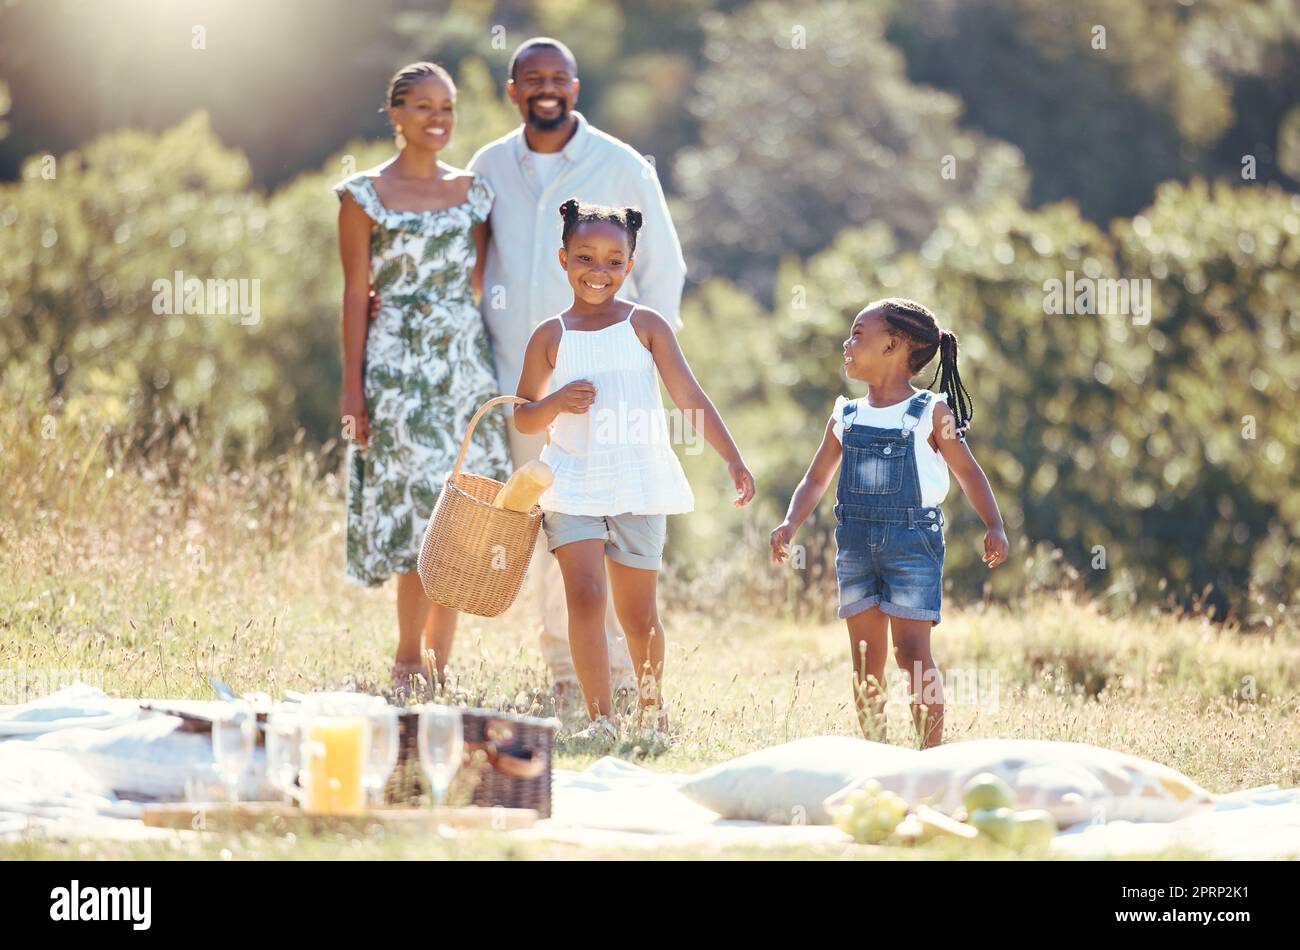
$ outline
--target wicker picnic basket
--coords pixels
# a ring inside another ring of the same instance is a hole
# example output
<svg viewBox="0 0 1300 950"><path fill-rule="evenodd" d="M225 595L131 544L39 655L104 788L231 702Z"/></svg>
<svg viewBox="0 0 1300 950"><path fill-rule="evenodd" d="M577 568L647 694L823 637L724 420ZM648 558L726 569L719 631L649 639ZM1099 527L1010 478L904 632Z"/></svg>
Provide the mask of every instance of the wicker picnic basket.
<svg viewBox="0 0 1300 950"><path fill-rule="evenodd" d="M453 470L449 473L425 532L418 561L418 572L426 595L433 601L456 610L487 617L497 616L511 605L519 592L533 552L543 515L537 506L527 513L494 507L492 503L504 484L492 478L460 472L476 424L488 410L500 404L528 402L517 396L500 396L483 403L468 424Z"/></svg>
<svg viewBox="0 0 1300 950"><path fill-rule="evenodd" d="M461 710L465 749L464 764L452 791L474 806L536 809L541 818L551 815L552 754L558 720L515 715L495 710L465 708ZM399 714L399 758L386 788L386 799L390 804L409 805L426 793L427 783L419 763L418 740L419 709L402 709Z"/></svg>

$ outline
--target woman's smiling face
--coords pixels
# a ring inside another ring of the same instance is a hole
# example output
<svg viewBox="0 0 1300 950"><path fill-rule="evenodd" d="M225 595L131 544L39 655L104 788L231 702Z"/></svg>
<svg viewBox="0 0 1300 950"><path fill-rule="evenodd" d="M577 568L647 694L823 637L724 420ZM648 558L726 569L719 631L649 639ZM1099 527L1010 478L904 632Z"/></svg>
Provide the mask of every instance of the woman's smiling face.
<svg viewBox="0 0 1300 950"><path fill-rule="evenodd" d="M410 85L406 91L401 105L389 107L389 115L395 129L400 126L408 144L440 152L449 142L456 123L455 92L441 79L431 76Z"/></svg>
<svg viewBox="0 0 1300 950"><path fill-rule="evenodd" d="M562 246L559 252L561 266L565 268L576 298L590 305L599 305L613 297L621 287L632 265L632 257L629 251L629 237L627 231L615 223L604 221L588 221L578 224L571 232L567 246Z"/></svg>
<svg viewBox="0 0 1300 950"><path fill-rule="evenodd" d="M885 351L893 349L897 342L890 333L882 312L878 309L864 309L855 318L843 347L845 374L851 379L866 381L879 375L878 371L885 363Z"/></svg>

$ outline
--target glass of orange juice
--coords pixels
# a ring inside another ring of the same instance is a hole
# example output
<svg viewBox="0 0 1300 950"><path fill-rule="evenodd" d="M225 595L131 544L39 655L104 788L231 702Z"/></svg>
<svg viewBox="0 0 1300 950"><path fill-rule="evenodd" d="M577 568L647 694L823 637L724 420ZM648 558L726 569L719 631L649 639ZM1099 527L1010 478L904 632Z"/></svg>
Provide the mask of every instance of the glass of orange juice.
<svg viewBox="0 0 1300 950"><path fill-rule="evenodd" d="M303 725L300 781L303 787L303 809L310 815L360 815L366 810L364 772L368 754L368 712L375 697L343 693L307 695L303 700Z"/></svg>

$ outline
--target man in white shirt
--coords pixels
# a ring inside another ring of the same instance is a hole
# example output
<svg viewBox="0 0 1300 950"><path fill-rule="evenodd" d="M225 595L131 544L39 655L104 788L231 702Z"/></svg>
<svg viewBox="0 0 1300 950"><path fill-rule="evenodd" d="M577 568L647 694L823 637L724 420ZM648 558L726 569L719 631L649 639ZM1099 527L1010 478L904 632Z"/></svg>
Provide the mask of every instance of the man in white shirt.
<svg viewBox="0 0 1300 950"><path fill-rule="evenodd" d="M494 192L482 301L483 314L492 342L501 393L515 393L527 342L536 325L572 304L572 291L557 258L562 226L559 207L568 198L617 207L638 206L645 220L638 236L634 267L619 295L654 309L679 329L685 262L654 167L627 144L590 126L574 108L579 92L576 59L562 42L541 36L523 42L511 59L507 91L524 121L518 129L478 150L468 168L486 179ZM560 568L540 537L530 574L542 603L541 651L557 686L557 706L580 696L568 646L566 609ZM635 687L628 650L611 602L607 608L606 625L612 675L617 686ZM508 427L514 467L539 456L545 436L523 434Z"/></svg>

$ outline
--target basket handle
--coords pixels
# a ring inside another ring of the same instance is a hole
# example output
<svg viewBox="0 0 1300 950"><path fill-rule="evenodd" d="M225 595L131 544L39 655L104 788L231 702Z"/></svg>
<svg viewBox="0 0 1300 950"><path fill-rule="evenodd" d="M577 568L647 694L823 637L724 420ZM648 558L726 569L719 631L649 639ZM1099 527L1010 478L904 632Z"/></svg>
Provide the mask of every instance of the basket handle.
<svg viewBox="0 0 1300 950"><path fill-rule="evenodd" d="M468 424L456 462L449 476L454 477L459 475L463 461L467 453L473 433L482 416L490 409L498 405L507 404L524 404L531 401L518 396L498 396L487 401L479 408ZM547 445L550 441L550 426L544 431Z"/></svg>

